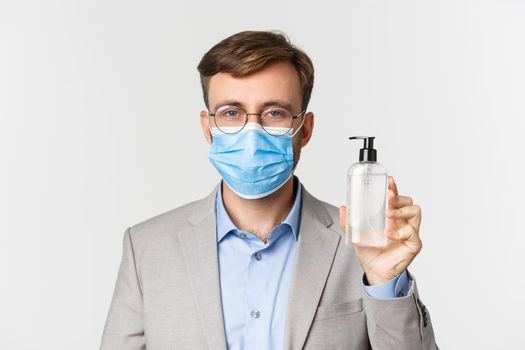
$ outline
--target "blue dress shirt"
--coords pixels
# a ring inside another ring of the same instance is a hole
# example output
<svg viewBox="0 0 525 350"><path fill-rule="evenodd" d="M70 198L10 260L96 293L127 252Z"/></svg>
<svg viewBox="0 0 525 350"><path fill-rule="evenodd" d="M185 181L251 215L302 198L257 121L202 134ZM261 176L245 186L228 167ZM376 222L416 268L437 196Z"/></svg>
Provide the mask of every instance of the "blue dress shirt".
<svg viewBox="0 0 525 350"><path fill-rule="evenodd" d="M288 296L300 226L301 200L301 185L297 177L294 177L295 200L287 217L269 233L266 244L252 233L239 229L233 224L224 207L222 197L222 181L218 184L216 202L217 238L221 294L227 344L229 350L248 349L282 349L284 340L285 320L288 301ZM406 295L408 291L408 278L405 271L386 283L374 286L361 285L370 296L381 298L389 298Z"/></svg>

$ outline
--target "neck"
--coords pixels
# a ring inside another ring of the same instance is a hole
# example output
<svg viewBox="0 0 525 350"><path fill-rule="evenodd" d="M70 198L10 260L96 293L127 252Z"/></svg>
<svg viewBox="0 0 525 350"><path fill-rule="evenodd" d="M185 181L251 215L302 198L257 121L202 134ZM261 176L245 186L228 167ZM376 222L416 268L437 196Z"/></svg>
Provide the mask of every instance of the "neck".
<svg viewBox="0 0 525 350"><path fill-rule="evenodd" d="M292 208L294 200L294 177L292 176L285 184L276 191L265 197L257 199L246 199L239 196L233 192L227 184L223 181L222 190L223 204L232 221L239 229L251 232L266 243L269 233L273 228L284 220Z"/></svg>

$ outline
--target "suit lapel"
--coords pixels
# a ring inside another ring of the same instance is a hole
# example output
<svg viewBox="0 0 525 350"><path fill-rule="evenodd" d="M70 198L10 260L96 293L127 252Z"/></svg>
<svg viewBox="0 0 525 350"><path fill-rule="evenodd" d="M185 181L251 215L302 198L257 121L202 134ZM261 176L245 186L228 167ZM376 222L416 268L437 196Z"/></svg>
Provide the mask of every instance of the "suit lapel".
<svg viewBox="0 0 525 350"><path fill-rule="evenodd" d="M187 271L195 301L197 306L198 314L209 349L226 349L226 344L220 289L216 232L215 202L216 188L211 194L196 203L188 219L192 227L179 232L179 238Z"/></svg>
<svg viewBox="0 0 525 350"><path fill-rule="evenodd" d="M302 205L300 230L288 302L284 341L286 349L301 349L304 344L312 322L334 258L341 236L327 227L332 225L333 221L322 203L315 198L303 188L302 196L303 200Z"/></svg>

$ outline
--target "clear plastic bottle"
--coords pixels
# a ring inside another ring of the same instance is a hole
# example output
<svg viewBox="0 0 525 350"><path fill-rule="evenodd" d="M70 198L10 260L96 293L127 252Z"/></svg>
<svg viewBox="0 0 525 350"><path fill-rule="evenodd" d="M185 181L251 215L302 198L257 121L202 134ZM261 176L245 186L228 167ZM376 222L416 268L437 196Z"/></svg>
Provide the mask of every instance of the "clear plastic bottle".
<svg viewBox="0 0 525 350"><path fill-rule="evenodd" d="M377 162L377 152L373 147L373 141L374 137L358 136L354 136L349 139L364 139L364 147L360 149L359 162L352 165L348 171L347 180L347 189L346 204L347 208L346 227L346 237L345 244L350 245L385 247L387 240L385 235L386 221L385 213L387 204L387 170L381 164Z"/></svg>

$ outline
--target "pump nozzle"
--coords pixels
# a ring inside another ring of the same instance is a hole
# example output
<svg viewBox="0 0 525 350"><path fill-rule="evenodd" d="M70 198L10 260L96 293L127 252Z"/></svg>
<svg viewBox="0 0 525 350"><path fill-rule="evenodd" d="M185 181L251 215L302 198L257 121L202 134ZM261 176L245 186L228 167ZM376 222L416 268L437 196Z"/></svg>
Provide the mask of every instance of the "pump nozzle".
<svg viewBox="0 0 525 350"><path fill-rule="evenodd" d="M356 139L363 139L364 141L363 148L360 149L359 158L360 162L364 160L367 161L371 161L376 162L377 160L377 153L376 149L373 148L373 141L375 137L361 136L353 136L348 138L351 140Z"/></svg>

